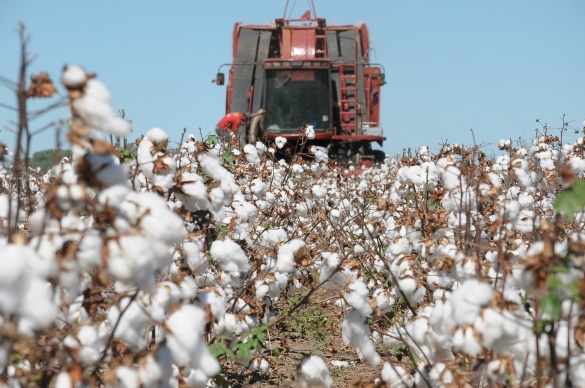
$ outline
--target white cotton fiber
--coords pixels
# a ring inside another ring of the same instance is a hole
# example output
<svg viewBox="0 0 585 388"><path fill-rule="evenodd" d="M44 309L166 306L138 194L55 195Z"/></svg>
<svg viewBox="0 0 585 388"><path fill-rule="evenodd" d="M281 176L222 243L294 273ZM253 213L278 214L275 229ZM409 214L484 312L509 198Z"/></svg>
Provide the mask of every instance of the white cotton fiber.
<svg viewBox="0 0 585 388"><path fill-rule="evenodd" d="M87 74L85 70L79 66L73 65L66 65L63 70L62 77L62 81L65 86L71 88L76 88L84 85L87 81Z"/></svg>
<svg viewBox="0 0 585 388"><path fill-rule="evenodd" d="M292 273L295 269L295 257L298 255L305 255L300 251L304 251L306 249L306 245L304 241L300 239L294 239L284 244L278 249L277 260L276 264L278 271L286 273Z"/></svg>
<svg viewBox="0 0 585 388"><path fill-rule="evenodd" d="M302 387L305 388L330 387L333 383L329 370L322 358L316 355L312 355L303 359L297 370L297 377Z"/></svg>
<svg viewBox="0 0 585 388"><path fill-rule="evenodd" d="M169 316L165 324L168 331L167 336L167 344L171 351L174 361L179 365L189 366L200 370L209 377L215 376L221 369L220 364L211 354L203 336L205 329L205 311L198 307L191 305L183 305Z"/></svg>
<svg viewBox="0 0 585 388"><path fill-rule="evenodd" d="M217 240L213 242L209 251L212 256L218 263L221 269L227 272L237 272L249 270L248 256L244 251L239 244L228 238L223 239L225 240Z"/></svg>

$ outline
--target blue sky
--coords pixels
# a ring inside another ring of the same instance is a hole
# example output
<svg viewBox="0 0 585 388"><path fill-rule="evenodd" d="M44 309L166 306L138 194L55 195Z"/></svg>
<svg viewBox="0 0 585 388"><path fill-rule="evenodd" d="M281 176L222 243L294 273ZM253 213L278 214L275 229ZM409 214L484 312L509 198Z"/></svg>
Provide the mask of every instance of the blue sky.
<svg viewBox="0 0 585 388"><path fill-rule="evenodd" d="M585 0L408 0L314 0L317 17L327 18L328 24L352 24L363 22L368 25L374 51L371 60L384 64L387 82L382 91L381 120L387 139L382 149L391 154L402 153L403 149L427 145L436 153L443 142L472 145L474 140L490 149L502 138L530 140L539 126L535 119L548 123L557 135L563 113L574 128L580 128L585 118ZM169 0L165 1L143 0L0 0L0 75L15 80L18 67L18 37L14 30L23 21L32 37L29 50L36 58L30 69L33 74L45 70L58 82L63 64L78 64L95 73L109 88L116 109L122 109L135 126L130 141L156 126L165 130L175 142L179 141L183 128L196 135L210 133L224 113L226 88L211 83L220 64L231 61L232 29L236 21L262 25L284 15L286 0ZM13 148L14 138L4 127L16 116L0 106L0 140ZM33 151L55 147L55 132L45 131L33 138ZM310 7L307 0L291 0L292 16L297 17ZM64 109L32 123L32 131L59 117L67 117ZM0 84L0 102L13 105L14 97ZM571 132L568 139L577 137Z"/></svg>

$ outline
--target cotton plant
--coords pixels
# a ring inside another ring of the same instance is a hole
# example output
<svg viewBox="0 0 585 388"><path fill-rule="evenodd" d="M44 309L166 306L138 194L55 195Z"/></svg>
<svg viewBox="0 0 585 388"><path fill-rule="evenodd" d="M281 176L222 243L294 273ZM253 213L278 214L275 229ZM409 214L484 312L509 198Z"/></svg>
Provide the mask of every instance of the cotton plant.
<svg viewBox="0 0 585 388"><path fill-rule="evenodd" d="M105 85L79 66L66 66L62 78L71 102L70 138L74 156L63 160L36 183L35 212L17 215L23 227L13 243L3 236L0 242L0 324L4 329L0 346L0 371L14 387L38 365L52 365L54 372L45 376L55 387L89 383L98 370L106 370L99 383L110 386L210 386L221 380L222 369L234 365L212 355L208 345L234 346L258 329L284 321L290 296L297 292L314 303L316 290L325 289L343 318L335 329L343 342L371 367L378 366L377 382L395 386L434 386L492 384L524 384L533 380L578 384L583 381L582 292L582 211L571 225L555 213L555 195L584 173L583 138L564 145L550 136L541 136L524 147L503 139L498 145L502 153L489 162L474 148L446 144L437 154L422 145L414 157L390 158L383 164L347 177L329 161L326 149L311 147L307 159L280 160L278 150L286 145L283 137L269 147L260 142L237 149L230 146L230 158L224 158L225 146L187 136L176 152L170 152L171 139L161 128L152 128L141 137L134 158L121 164L116 148L102 138L130 135L131 124L114 114L113 100ZM299 360L298 381L303 386L334 386L327 359L312 355ZM271 358L259 345L249 356L232 360L252 373L275 373ZM18 353L23 337L48 351L33 357ZM417 362L397 364L384 353L405 349ZM2 192L0 196L0 230L5 231L10 197ZM1 179L11 178L2 163Z"/></svg>

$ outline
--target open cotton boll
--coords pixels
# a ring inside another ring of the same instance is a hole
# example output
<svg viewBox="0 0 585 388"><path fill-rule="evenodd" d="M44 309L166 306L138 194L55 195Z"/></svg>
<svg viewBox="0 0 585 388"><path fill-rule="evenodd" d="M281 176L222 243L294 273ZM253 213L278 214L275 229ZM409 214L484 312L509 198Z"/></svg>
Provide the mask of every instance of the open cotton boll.
<svg viewBox="0 0 585 388"><path fill-rule="evenodd" d="M370 305L369 290L361 278L359 278L352 282L347 286L343 295L345 302L356 310L361 314L366 317L372 315L372 309Z"/></svg>
<svg viewBox="0 0 585 388"><path fill-rule="evenodd" d="M81 269L87 271L102 265L102 258L103 240L98 230L93 229L89 229L79 241L79 247L76 255Z"/></svg>
<svg viewBox="0 0 585 388"><path fill-rule="evenodd" d="M157 194L153 193L140 193L127 200L139 201L144 210L141 214L143 215L140 224L143 233L148 239L157 240L169 245L181 243L187 235L187 232L183 221L180 216L170 210L165 200Z"/></svg>
<svg viewBox="0 0 585 388"><path fill-rule="evenodd" d="M157 322L162 322L173 305L177 304L182 299L181 291L177 285L169 281L165 281L158 284L155 292L144 296L143 301L145 302L146 308L153 320Z"/></svg>
<svg viewBox="0 0 585 388"><path fill-rule="evenodd" d="M131 130L131 125L129 121L124 120L120 123L119 119L112 123L116 118L110 99L109 93L103 84L99 81L95 79L90 79L87 83L85 94L80 97L73 100L72 107L77 114L85 123L94 128L116 136L126 136Z"/></svg>
<svg viewBox="0 0 585 388"><path fill-rule="evenodd" d="M396 300L396 295L394 291L390 292L387 290L379 288L374 291L373 296L374 300L376 301L376 305L380 311L380 312L385 313L391 310Z"/></svg>
<svg viewBox="0 0 585 388"><path fill-rule="evenodd" d="M322 198L326 196L328 190L320 185L314 185L311 190L313 195L318 198Z"/></svg>
<svg viewBox="0 0 585 388"><path fill-rule="evenodd" d="M467 280L458 288L452 292L449 302L452 306L454 320L460 325L473 324L483 306L487 306L492 301L493 295L493 287L487 284L474 279Z"/></svg>
<svg viewBox="0 0 585 388"><path fill-rule="evenodd" d="M216 375L221 371L221 367L218 361L211 354L203 336L205 331L205 311L197 306L191 305L182 305L179 309L175 310L166 320L165 325L168 331L167 336L167 345L170 349L174 360L178 365L185 365L202 371L206 376L211 377Z"/></svg>
<svg viewBox="0 0 585 388"><path fill-rule="evenodd" d="M315 131L313 126L312 125L308 125L305 129L305 132L307 139L314 139L315 137Z"/></svg>
<svg viewBox="0 0 585 388"><path fill-rule="evenodd" d="M266 184L259 178L255 178L252 182L250 189L256 198L260 199L268 188Z"/></svg>
<svg viewBox="0 0 585 388"><path fill-rule="evenodd" d="M306 253L306 245L304 241L300 239L294 239L283 245L278 249L276 266L279 272L290 273L294 272L295 268L295 258L299 257L300 260Z"/></svg>
<svg viewBox="0 0 585 388"><path fill-rule="evenodd" d="M75 65L66 65L63 69L62 77L61 82L68 88L78 88L83 86L87 83L88 77L87 73L82 67Z"/></svg>
<svg viewBox="0 0 585 388"><path fill-rule="evenodd" d="M142 350L146 345L146 331L150 318L138 301L132 300L128 297L124 297L118 304L111 307L108 311L107 316L109 323L110 330L112 331L117 322L116 329L114 333L114 338L124 340L127 346L133 350ZM122 310L125 313L121 314Z"/></svg>
<svg viewBox="0 0 585 388"><path fill-rule="evenodd" d="M124 366L120 366L115 369L115 375L119 382L114 386L117 388L133 388L138 387L140 383L137 371L129 367Z"/></svg>
<svg viewBox="0 0 585 388"><path fill-rule="evenodd" d="M404 368L399 365L395 365L385 362L381 373L382 380L386 383L388 387L397 388L408 388L413 387L414 383L414 378Z"/></svg>
<svg viewBox="0 0 585 388"><path fill-rule="evenodd" d="M322 358L316 355L312 355L303 359L297 369L297 378L303 388L307 388L330 387L333 383L329 370Z"/></svg>
<svg viewBox="0 0 585 388"><path fill-rule="evenodd" d="M275 138L275 143L277 147L277 148L282 149L286 143L287 142L286 138L282 137L283 136L279 136Z"/></svg>
<svg viewBox="0 0 585 388"><path fill-rule="evenodd" d="M376 351L374 346L370 338L370 328L367 322L367 318L355 310L350 310L345 316L341 327L343 340L346 345L355 347L358 351L358 354L366 359L372 366L376 366L380 362L380 357Z"/></svg>
<svg viewBox="0 0 585 388"><path fill-rule="evenodd" d="M108 271L115 279L129 285L134 285L146 291L153 291L155 288L155 258L149 243L147 239L142 236L137 235L121 236L118 240L110 240L108 244L109 253L108 264Z"/></svg>
<svg viewBox="0 0 585 388"><path fill-rule="evenodd" d="M139 379L143 387L160 387L162 382L168 382L173 373L172 362L172 355L170 349L166 346L159 346L154 355L150 354L141 360L140 360L138 372Z"/></svg>
<svg viewBox="0 0 585 388"><path fill-rule="evenodd" d="M71 375L67 372L65 371L61 371L57 376L54 381L53 386L53 388L74 388L72 381Z"/></svg>
<svg viewBox="0 0 585 388"><path fill-rule="evenodd" d="M452 372L448 369L444 363L436 363L432 368L429 373L429 381L438 386L453 384L454 382L454 377Z"/></svg>
<svg viewBox="0 0 585 388"><path fill-rule="evenodd" d="M251 144L246 144L243 149L245 155L248 162L253 164L255 165L259 165L261 164L261 160L258 154L258 152L255 146Z"/></svg>
<svg viewBox="0 0 585 388"><path fill-rule="evenodd" d="M456 167L452 165L447 165L444 169L441 174L441 181L443 185L448 191L452 191L458 188L465 187L466 185L466 180L464 176L462 176L461 171Z"/></svg>
<svg viewBox="0 0 585 388"><path fill-rule="evenodd" d="M217 158L210 154L200 153L198 156L198 161L201 167L210 178L221 182L221 187L224 192L232 195L239 192L239 186L235 182L234 175L226 169L221 164Z"/></svg>
<svg viewBox="0 0 585 388"><path fill-rule="evenodd" d="M12 315L17 319L23 320L19 324L19 332L25 335L33 335L34 330L46 328L52 324L57 314L57 307L52 300L52 289L45 279L39 277L34 268L35 262L40 264L41 260L33 249L27 246L10 244L0 248L0 312L6 315Z"/></svg>
<svg viewBox="0 0 585 388"><path fill-rule="evenodd" d="M193 212L210 209L213 206L209 199L208 189L204 182L203 178L198 174L190 172L182 172L177 181L176 190L174 194L181 202L189 212ZM223 203L223 193L220 188L221 198L220 207Z"/></svg>
<svg viewBox="0 0 585 388"><path fill-rule="evenodd" d="M85 162L89 165L90 170L94 175L97 180L105 186L108 187L119 184L123 184L127 182L128 178L128 169L126 165L120 164L119 160L113 154L104 154L88 153L83 157Z"/></svg>
<svg viewBox="0 0 585 388"><path fill-rule="evenodd" d="M461 351L466 354L472 357L476 357L480 354L482 350L482 346L478 340L479 335L475 333L474 329L468 326L464 328L460 328L456 330L453 336L453 346L455 351Z"/></svg>
<svg viewBox="0 0 585 388"><path fill-rule="evenodd" d="M248 271L250 267L248 261L247 255L240 245L228 238L223 239L225 240L215 240L212 244L209 252L213 258L217 261L221 269L227 272L235 272Z"/></svg>
<svg viewBox="0 0 585 388"><path fill-rule="evenodd" d="M329 278L338 270L341 260L337 253L326 252L322 252L321 255L325 260L322 264L320 271L320 282L323 283Z"/></svg>
<svg viewBox="0 0 585 388"><path fill-rule="evenodd" d="M58 311L57 307L52 299L52 289L50 285L46 280L35 277L31 277L25 286L24 292L19 301L19 311L20 319L18 323L18 329L21 334L30 336L34 335L34 330L45 329L51 326L57 316Z"/></svg>
<svg viewBox="0 0 585 388"><path fill-rule="evenodd" d="M191 241L186 241L182 244L182 248L185 254L185 259L188 266L190 270L194 271L194 274L197 275L201 273L207 269L209 264L207 260L201 252L203 248L203 242L200 240L189 240Z"/></svg>
<svg viewBox="0 0 585 388"><path fill-rule="evenodd" d="M152 179L152 183L154 186L162 188L165 193L172 187L175 185L176 164L175 160L172 156L164 154L157 157L155 164L157 169L156 173L153 169L154 174Z"/></svg>
<svg viewBox="0 0 585 388"><path fill-rule="evenodd" d="M102 342L98 336L97 328L87 325L83 325L73 334L71 334L64 339L64 344L67 348L74 349L78 355L80 361L82 365L90 365L99 360L101 356L101 353L105 347L105 343Z"/></svg>

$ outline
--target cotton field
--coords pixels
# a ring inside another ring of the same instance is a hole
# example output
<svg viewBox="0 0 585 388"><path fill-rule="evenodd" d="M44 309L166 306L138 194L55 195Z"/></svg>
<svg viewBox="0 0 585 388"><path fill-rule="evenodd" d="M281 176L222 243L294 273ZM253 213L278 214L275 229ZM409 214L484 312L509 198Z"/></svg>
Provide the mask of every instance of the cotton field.
<svg viewBox="0 0 585 388"><path fill-rule="evenodd" d="M183 139L170 139L162 128L153 128L138 140L132 156L124 159L108 138L130 136L130 123L115 116L107 86L78 66L65 66L61 81L69 94L70 116L68 137L74 157L63 159L44 176L20 172L13 167L10 147L3 147L0 175L0 380L8 387L44 386L64 387L201 387L230 386L225 372L233 363L266 376L277 375L266 336L278 324L315 301L316 290L327 290L333 297L327 301L344 310L334 331L363 363L379 372L366 386L412 387L483 386L585 386L585 279L584 215L577 185L585 172L583 137L570 144L546 133L525 144L501 140L498 155L488 158L480 148L446 144L435 153L423 145L414 154L387 158L384 164L359 171L335 166L319 148L310 155L277 158L286 139L240 147L186 134ZM333 387L335 365L312 353L298 362L296 382L303 387ZM574 212L560 212L559 198L562 192L574 195L563 200L576 203ZM293 293L302 297L287 311L278 304Z"/></svg>

